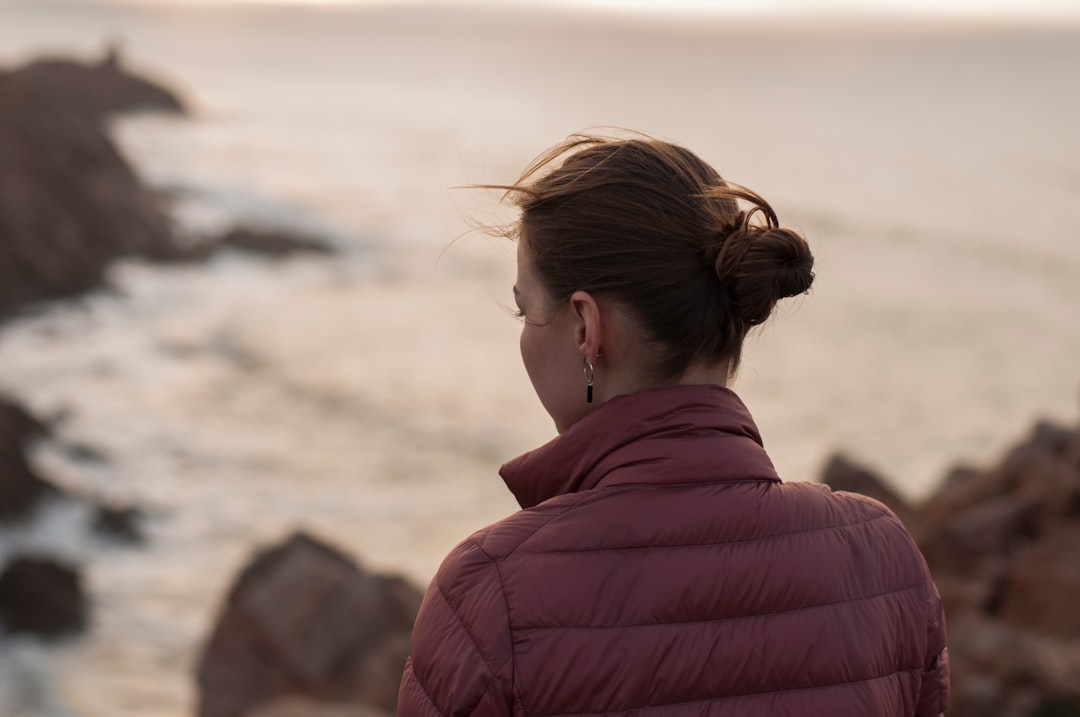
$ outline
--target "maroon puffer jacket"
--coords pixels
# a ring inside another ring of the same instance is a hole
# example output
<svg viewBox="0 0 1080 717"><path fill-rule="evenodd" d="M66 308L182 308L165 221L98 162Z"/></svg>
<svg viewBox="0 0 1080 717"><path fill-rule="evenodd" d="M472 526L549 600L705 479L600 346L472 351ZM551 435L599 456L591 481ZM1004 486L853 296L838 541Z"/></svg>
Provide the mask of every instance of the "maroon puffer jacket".
<svg viewBox="0 0 1080 717"><path fill-rule="evenodd" d="M502 475L525 509L471 536L452 551L430 585L416 623L399 697L398 715L651 715L882 717L943 714L948 688L948 664L941 603L924 561L902 524L887 508L870 499L804 483L781 483L764 451L752 419L735 394L718 386L685 386L651 390L611 400L546 445L503 466Z"/></svg>

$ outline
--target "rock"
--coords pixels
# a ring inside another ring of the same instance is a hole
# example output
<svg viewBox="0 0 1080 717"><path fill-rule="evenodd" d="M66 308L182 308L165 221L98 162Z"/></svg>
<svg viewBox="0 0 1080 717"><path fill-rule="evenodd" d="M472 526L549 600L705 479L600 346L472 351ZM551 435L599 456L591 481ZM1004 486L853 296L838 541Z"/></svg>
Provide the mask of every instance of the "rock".
<svg viewBox="0 0 1080 717"><path fill-rule="evenodd" d="M176 109L167 92L123 72L114 61L90 68L60 59L34 63L14 72L0 73L0 320L31 303L72 295L103 284L105 268L119 256L140 255L158 259L176 252L171 223L155 195L140 183L107 134L103 119L113 112L140 107Z"/></svg>
<svg viewBox="0 0 1080 717"><path fill-rule="evenodd" d="M1074 694L1072 695L1064 695L1049 698L1041 702L1028 717L1080 717L1080 694Z"/></svg>
<svg viewBox="0 0 1080 717"><path fill-rule="evenodd" d="M232 227L217 235L190 237L168 252L155 257L158 261L180 264L190 264L206 261L222 251L230 250L265 257L273 260L291 258L298 254L332 255L337 251L330 243L318 238L279 228L263 228L241 225Z"/></svg>
<svg viewBox="0 0 1080 717"><path fill-rule="evenodd" d="M978 561L1018 552L1039 539L1040 534L1063 522L1080 518L1080 467L1070 464L1067 453L1074 432L1046 423L1040 423L1029 437L1009 451L999 465L986 470L966 468L952 471L938 492L918 512L914 533L928 560L935 570L956 574L978 572Z"/></svg>
<svg viewBox="0 0 1080 717"><path fill-rule="evenodd" d="M1072 466L1060 456L1045 456L1017 471L1014 479L1014 494L1016 501L1030 503L1035 508L1036 518L1033 533L1043 532L1054 526L1080 517L1080 466Z"/></svg>
<svg viewBox="0 0 1080 717"><path fill-rule="evenodd" d="M234 249L276 258L302 253L333 254L333 246L318 239L281 230L239 226L221 235L184 243L176 234L162 198L142 184L109 137L105 121L116 113L143 110L184 112L183 103L171 91L126 71L113 48L99 64L87 65L63 59L38 60L10 73L0 71L0 321L37 302L76 295L105 284L107 266L120 257L137 256L161 262L202 262L221 249Z"/></svg>
<svg viewBox="0 0 1080 717"><path fill-rule="evenodd" d="M1080 430L1074 431L1064 450L1061 457L1065 463L1080 471Z"/></svg>
<svg viewBox="0 0 1080 717"><path fill-rule="evenodd" d="M1020 485L1033 482L1040 483L1052 472L1073 474L1080 469L1080 461L1072 461L1072 449L1080 451L1080 430L1066 428L1042 421L1037 423L1029 435L1009 450L998 465L988 469L979 469L967 466L954 468L947 474L938 491L919 509L920 517L932 520L948 520L949 516L998 497L1015 495ZM1055 483L1072 482L1058 474ZM1055 500L1062 497L1054 493Z"/></svg>
<svg viewBox="0 0 1080 717"><path fill-rule="evenodd" d="M960 465L952 467L948 470L939 487L939 492L954 491L971 484L972 479L978 478L981 474L980 470L974 467L965 465Z"/></svg>
<svg viewBox="0 0 1080 717"><path fill-rule="evenodd" d="M1042 632L1059 637L1070 637L1076 640L1080 650L1080 607L1076 604L1080 596L1080 522L1070 525L1062 526L1051 532L1013 561L1006 576L1000 614L1002 620L1012 625Z"/></svg>
<svg viewBox="0 0 1080 717"><path fill-rule="evenodd" d="M999 681L984 675L973 675L964 682L961 688L953 688L950 695L948 714L985 715L1000 715L999 709L1002 703L1004 690Z"/></svg>
<svg viewBox="0 0 1080 717"><path fill-rule="evenodd" d="M355 676L355 683L350 692L358 700L390 710L396 707L397 695L403 669L410 652L411 623L415 620L415 614L409 622L410 630L400 630L390 635L379 643L360 664ZM413 605L411 594L403 604Z"/></svg>
<svg viewBox="0 0 1080 717"><path fill-rule="evenodd" d="M1044 663L1037 645L1031 644L1026 635L997 620L971 612L953 616L949 626L950 655L952 662L952 682L949 708L946 713L950 716L971 717L993 714L1002 717L1025 717L1036 702L1042 688L1040 672Z"/></svg>
<svg viewBox="0 0 1080 717"><path fill-rule="evenodd" d="M16 73L20 82L25 82L33 94L59 102L63 107L98 123L117 114L136 111L154 111L176 113L184 113L184 107L177 95L162 86L130 73L123 67L119 47L109 47L100 63L92 65L60 58L41 59L27 64Z"/></svg>
<svg viewBox="0 0 1080 717"><path fill-rule="evenodd" d="M1070 429L1048 421L1040 421L1035 425L1028 443L1039 447L1054 455L1060 456L1064 453L1071 440L1073 433Z"/></svg>
<svg viewBox="0 0 1080 717"><path fill-rule="evenodd" d="M1027 717L1068 713L1077 706L1080 670L1080 612L1075 605L1080 592L1080 428L1067 428L1043 422L1008 452L998 464L986 469L954 469L936 494L915 512L915 535L933 573L946 608L952 664L952 696L949 717Z"/></svg>
<svg viewBox="0 0 1080 717"><path fill-rule="evenodd" d="M261 554L243 571L232 590L199 664L200 717L235 717L290 695L334 702L361 703L393 713L396 707L396 686L407 652L408 637L423 595L402 579L369 573L343 554L302 533ZM393 692L386 689L386 676L393 675Z"/></svg>
<svg viewBox="0 0 1080 717"><path fill-rule="evenodd" d="M955 514L950 519L923 530L923 551L928 561L942 570L961 575L977 573L984 558L991 560L1014 553L1029 543L1037 531L1038 506L1031 502L1007 496L1000 496Z"/></svg>
<svg viewBox="0 0 1080 717"><path fill-rule="evenodd" d="M73 568L48 559L21 557L10 562L0 577L0 620L9 632L30 633L45 637L56 637L84 629L86 621L86 605L79 573Z"/></svg>
<svg viewBox="0 0 1080 717"><path fill-rule="evenodd" d="M56 495L60 492L49 483L37 475L28 463L27 452L32 441L46 436L48 432L45 426L20 406L0 396L0 522L8 522L28 517L41 501L48 496Z"/></svg>
<svg viewBox="0 0 1080 717"><path fill-rule="evenodd" d="M98 535L114 541L131 545L142 545L146 539L141 524L142 513L137 507L127 505L97 504L95 508L92 522L93 528Z"/></svg>
<svg viewBox="0 0 1080 717"><path fill-rule="evenodd" d="M980 470L966 467L952 470L937 492L928 499L917 511L920 525L916 528L921 530L928 525L931 533L935 527L948 522L953 515L980 505L1003 495L1008 495L1010 488L1007 478L1000 470Z"/></svg>
<svg viewBox="0 0 1080 717"><path fill-rule="evenodd" d="M888 487L880 476L868 469L858 465L843 455L835 454L827 461L820 480L834 490L860 493L883 503L893 511L907 525L911 518L911 509L901 497Z"/></svg>
<svg viewBox="0 0 1080 717"><path fill-rule="evenodd" d="M216 245L221 248L235 249L271 257L287 257L298 253L333 254L333 248L324 241L277 229L261 229L250 227L237 227L228 231L217 240Z"/></svg>

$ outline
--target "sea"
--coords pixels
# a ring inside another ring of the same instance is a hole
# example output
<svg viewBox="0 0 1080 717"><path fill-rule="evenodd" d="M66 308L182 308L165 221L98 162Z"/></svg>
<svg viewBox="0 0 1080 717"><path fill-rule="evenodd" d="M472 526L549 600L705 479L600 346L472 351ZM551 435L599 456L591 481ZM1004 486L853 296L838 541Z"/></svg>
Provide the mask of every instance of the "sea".
<svg viewBox="0 0 1080 717"><path fill-rule="evenodd" d="M34 449L39 471L75 493L141 508L146 544L131 548L90 536L87 508L78 502L54 502L27 524L0 528L0 564L23 552L55 554L80 566L92 614L84 636L59 642L0 637L0 716L179 717L196 712L195 668L227 590L254 552L303 529L349 552L371 569L404 574L422 587L457 540L518 508L496 474L499 464L555 436L520 364L512 302L514 246L475 228L514 219L496 194L472 185L512 181L533 157L574 132L640 131L682 143L772 203L784 224L805 233L817 258L812 293L789 302L751 340L734 387L751 408L779 473L787 480L813 480L836 451L876 471L910 501L926 499L953 465L989 466L1040 418L1076 425L1080 400L1080 31L1077 22L881 16L620 12L598 6L434 3L271 4L0 1L0 67L52 55L95 62L113 45L129 68L176 89L189 107L188 117L135 114L115 121L111 132L141 176L168 197L180 228L193 234L245 223L321 237L339 253L277 261L226 252L204 266L167 267L129 260L113 267L108 290L42 307L0 330L0 388L54 423L55 439Z"/></svg>

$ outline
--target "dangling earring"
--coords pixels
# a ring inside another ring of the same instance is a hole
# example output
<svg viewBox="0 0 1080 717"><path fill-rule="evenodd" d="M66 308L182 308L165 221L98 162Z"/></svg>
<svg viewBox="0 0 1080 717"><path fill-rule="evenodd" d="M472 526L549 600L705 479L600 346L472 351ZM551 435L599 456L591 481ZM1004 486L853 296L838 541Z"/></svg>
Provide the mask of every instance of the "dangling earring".
<svg viewBox="0 0 1080 717"><path fill-rule="evenodd" d="M593 382L595 370L594 365L585 358L583 368L587 386L586 399L587 403L593 403Z"/></svg>

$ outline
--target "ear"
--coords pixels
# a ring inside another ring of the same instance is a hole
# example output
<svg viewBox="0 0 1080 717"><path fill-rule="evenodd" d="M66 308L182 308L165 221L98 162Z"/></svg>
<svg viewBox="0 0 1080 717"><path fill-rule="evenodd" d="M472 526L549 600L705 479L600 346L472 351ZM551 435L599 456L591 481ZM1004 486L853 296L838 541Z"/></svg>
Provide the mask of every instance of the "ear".
<svg viewBox="0 0 1080 717"><path fill-rule="evenodd" d="M595 362L596 356L600 353L604 338L605 321L603 309L592 294L580 290L573 293L569 299L570 307L574 321L575 343L583 356L591 362Z"/></svg>

